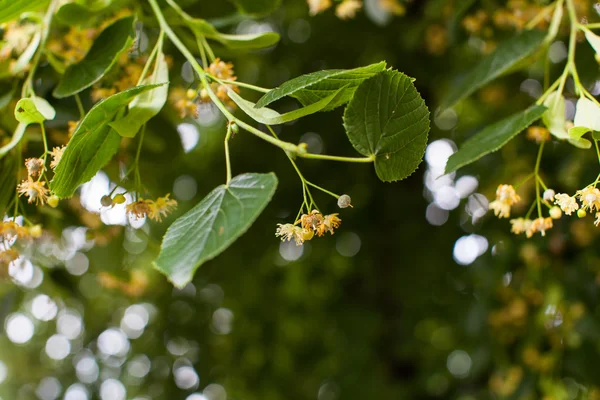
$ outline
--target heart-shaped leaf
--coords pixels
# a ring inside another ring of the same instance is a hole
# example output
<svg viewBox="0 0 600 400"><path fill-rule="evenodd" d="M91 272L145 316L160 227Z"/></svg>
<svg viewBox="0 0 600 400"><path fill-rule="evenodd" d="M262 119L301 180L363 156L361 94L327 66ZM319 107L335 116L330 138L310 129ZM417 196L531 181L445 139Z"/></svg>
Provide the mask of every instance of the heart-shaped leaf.
<svg viewBox="0 0 600 400"><path fill-rule="evenodd" d="M53 94L56 98L64 98L78 93L98 82L111 68L118 59L121 53L129 49L133 43L134 35L134 27L135 17L129 16L118 20L105 29L98 37L84 58L78 63L68 67L54 91Z"/></svg>
<svg viewBox="0 0 600 400"><path fill-rule="evenodd" d="M364 155L373 157L377 174L382 181L395 181L404 179L413 173L421 162L426 147L429 128L429 111L424 101L416 89L411 78L397 71L387 70L362 83L357 89L344 114L344 125L350 141L356 150Z"/></svg>
<svg viewBox="0 0 600 400"><path fill-rule="evenodd" d="M334 102L328 105L323 111L328 111L346 103L352 98L357 87L364 81L385 70L386 66L386 62L381 62L376 64L349 70L326 70L300 76L284 83L280 86L266 93L256 104L256 108L262 108L273 102L286 96L291 96L296 98L305 106L315 103L329 96L340 89L344 88L342 95Z"/></svg>
<svg viewBox="0 0 600 400"><path fill-rule="evenodd" d="M274 173L264 174L248 173L234 177L228 185L221 185L208 194L202 201L172 224L167 231L163 240L159 257L154 263L156 268L164 274L176 287L182 287L191 281L195 272L201 264L217 256L228 247L249 228L272 198L277 186L277 179Z"/></svg>
<svg viewBox="0 0 600 400"><path fill-rule="evenodd" d="M118 149L120 141L120 135L108 125L111 121L134 97L159 86L160 85L146 85L132 88L116 94L96 104L88 113L76 128L67 146L55 171L55 175L51 183L51 188L56 195L61 198L71 197L79 186L88 181L105 165L109 162Z"/></svg>
<svg viewBox="0 0 600 400"><path fill-rule="evenodd" d="M527 109L495 123L485 128L466 141L460 148L458 152L454 153L448 160L445 169L445 173L450 173L481 158L485 155L498 150L511 140L515 136L541 117L547 108L540 105L533 105Z"/></svg>

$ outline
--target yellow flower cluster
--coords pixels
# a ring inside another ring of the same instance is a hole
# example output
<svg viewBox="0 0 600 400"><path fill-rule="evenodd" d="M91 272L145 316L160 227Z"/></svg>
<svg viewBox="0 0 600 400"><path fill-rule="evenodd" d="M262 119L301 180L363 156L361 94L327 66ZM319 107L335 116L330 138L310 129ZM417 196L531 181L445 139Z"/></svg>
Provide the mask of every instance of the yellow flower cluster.
<svg viewBox="0 0 600 400"><path fill-rule="evenodd" d="M357 12L361 9L363 5L361 0L343 0L336 8L335 13L338 18L344 20L355 18Z"/></svg>
<svg viewBox="0 0 600 400"><path fill-rule="evenodd" d="M528 128L526 136L527 136L527 139L540 143L549 141L551 138L550 132L547 128L539 126L532 126Z"/></svg>
<svg viewBox="0 0 600 400"><path fill-rule="evenodd" d="M12 21L0 26L4 32L0 41L0 61L16 58L24 52L32 38L36 30L35 24Z"/></svg>
<svg viewBox="0 0 600 400"><path fill-rule="evenodd" d="M302 215L300 219L293 224L278 224L275 235L281 238L282 241L289 241L294 240L297 246L301 246L304 242L312 239L316 233L318 237L325 235L328 231L332 236L335 230L341 225L341 220L336 213L323 216L318 210L313 210L311 213Z"/></svg>
<svg viewBox="0 0 600 400"><path fill-rule="evenodd" d="M19 238L21 239L29 237L29 230L13 221L6 221L0 222L0 239L9 241L15 238Z"/></svg>
<svg viewBox="0 0 600 400"><path fill-rule="evenodd" d="M147 216L150 219L159 222L177 207L177 201L169 198L171 194L167 194L166 196L158 198L157 200L139 199L138 201L131 203L126 206L126 213L140 219Z"/></svg>
<svg viewBox="0 0 600 400"><path fill-rule="evenodd" d="M24 180L17 186L17 190L20 196L25 195L28 199L28 203L34 203L37 205L44 205L48 198L49 194L49 190L45 186L46 182L35 180L34 181L31 176L26 180Z"/></svg>
<svg viewBox="0 0 600 400"><path fill-rule="evenodd" d="M181 119L185 118L189 116L196 118L198 117L198 105L192 100L196 97L195 90L192 95L188 95L187 91L180 87L171 90L169 94L169 101L178 112Z"/></svg>
<svg viewBox="0 0 600 400"><path fill-rule="evenodd" d="M204 70L211 75L221 80L235 81L237 78L234 73L233 67L234 67L232 63L227 63L217 58ZM211 89L225 105L231 108L235 108L235 103L229 98L228 90L232 90L239 93L239 89L237 86L230 84L221 84L217 82L211 82ZM202 90L200 97L201 101L210 101L209 95Z"/></svg>
<svg viewBox="0 0 600 400"><path fill-rule="evenodd" d="M496 192L496 199L489 204L489 208L494 211L494 214L500 218L506 218L510 217L511 207L515 204L520 201L520 196L516 194L515 188L511 185L499 185Z"/></svg>
<svg viewBox="0 0 600 400"><path fill-rule="evenodd" d="M69 31L65 34L61 34L59 37L53 38L48 41L47 47L50 52L59 57L68 65L76 63L83 59L85 55L91 47L94 39L98 35L98 30L93 28L89 29L83 29L76 27L70 27Z"/></svg>
<svg viewBox="0 0 600 400"><path fill-rule="evenodd" d="M511 231L512 233L519 234L525 233L527 238L531 238L535 233L539 232L543 236L545 236L547 230L551 229L553 226L553 219L550 217L540 217L532 220L521 218L514 219L510 220L511 226L512 224Z"/></svg>

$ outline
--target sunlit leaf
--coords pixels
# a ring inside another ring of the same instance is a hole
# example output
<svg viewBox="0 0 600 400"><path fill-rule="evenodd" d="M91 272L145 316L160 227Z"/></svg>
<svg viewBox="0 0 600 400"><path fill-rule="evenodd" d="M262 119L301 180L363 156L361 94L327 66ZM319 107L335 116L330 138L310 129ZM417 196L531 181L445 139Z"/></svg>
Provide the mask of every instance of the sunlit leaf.
<svg viewBox="0 0 600 400"><path fill-rule="evenodd" d="M540 105L533 105L527 109L488 126L466 141L448 160L445 169L445 173L450 173L460 168L473 162L490 153L497 151L523 130L540 118L547 108Z"/></svg>
<svg viewBox="0 0 600 400"><path fill-rule="evenodd" d="M356 150L366 156L374 157L375 167L378 177L385 182L401 180L412 174L421 162L426 146L429 129L429 111L424 101L416 89L411 78L397 71L389 70L380 73L374 77L363 82L357 89L344 114L344 125L349 139Z"/></svg>
<svg viewBox="0 0 600 400"><path fill-rule="evenodd" d="M346 103L351 99L357 87L365 80L385 70L386 64L384 61L376 64L349 70L328 70L320 71L295 78L270 91L261 98L256 104L256 108L262 108L273 102L286 96L291 96L296 98L305 106L315 103L329 96L340 89L344 88L342 95L337 99L322 110L328 111Z"/></svg>
<svg viewBox="0 0 600 400"><path fill-rule="evenodd" d="M441 108L444 109L452 106L461 100L514 67L518 63L534 53L542 44L546 36L544 32L533 30L528 30L504 42L500 43L494 53L483 59L478 65L465 75L460 83L452 88L441 104Z"/></svg>
<svg viewBox="0 0 600 400"><path fill-rule="evenodd" d="M78 63L68 67L54 91L53 95L58 98L68 97L77 93L91 86L102 78L118 60L119 55L130 48L134 38L134 34L133 25L135 21L135 17L129 16L118 20L105 29L98 37L85 57Z"/></svg>
<svg viewBox="0 0 600 400"><path fill-rule="evenodd" d="M303 117L320 111L328 107L332 103L337 101L345 88L343 87L315 103L284 114L281 114L276 111L266 107L256 109L254 103L243 98L234 91L229 89L229 97L249 116L256 121L268 125L274 125L286 123Z"/></svg>
<svg viewBox="0 0 600 400"><path fill-rule="evenodd" d="M144 79L143 84L162 84L161 86L137 96L131 103L127 115L108 124L114 129L123 137L134 137L144 124L159 113L166 103L168 95L168 79L169 81L168 66L163 53L159 53L155 69L148 77Z"/></svg>
<svg viewBox="0 0 600 400"><path fill-rule="evenodd" d="M114 95L96 104L78 125L71 138L55 171L55 176L50 185L55 194L60 198L71 197L79 186L88 181L111 159L118 149L121 136L108 125L111 121L134 97L157 87L157 85L146 85L132 88Z"/></svg>
<svg viewBox="0 0 600 400"><path fill-rule="evenodd" d="M221 185L208 194L202 201L172 224L167 231L163 240L159 256L155 263L155 267L164 274L176 287L182 287L191 281L196 270L205 262L217 256L228 247L249 228L269 202L274 194L277 184L277 179L274 173L264 174L248 173L234 177L228 185Z"/></svg>
<svg viewBox="0 0 600 400"><path fill-rule="evenodd" d="M18 19L23 13L41 8L45 6L49 3L49 0L0 0L0 24L6 22L13 20Z"/></svg>
<svg viewBox="0 0 600 400"><path fill-rule="evenodd" d="M52 120L56 117L56 112L52 106L43 98L35 96L35 97L20 99L16 104L14 112L16 120L27 125L33 123L42 123L46 120Z"/></svg>

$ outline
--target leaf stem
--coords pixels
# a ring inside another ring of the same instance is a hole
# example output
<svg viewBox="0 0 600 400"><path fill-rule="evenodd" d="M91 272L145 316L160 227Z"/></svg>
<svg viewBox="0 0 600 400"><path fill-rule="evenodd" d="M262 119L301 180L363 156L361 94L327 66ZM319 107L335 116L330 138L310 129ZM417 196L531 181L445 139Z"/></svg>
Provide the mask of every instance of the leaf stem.
<svg viewBox="0 0 600 400"><path fill-rule="evenodd" d="M298 153L297 156L304 158L310 159L314 159L335 161L355 163L371 163L375 161L375 156L365 157L348 157L327 155L306 153L307 154Z"/></svg>
<svg viewBox="0 0 600 400"><path fill-rule="evenodd" d="M209 74L210 78L215 80L220 83L233 85L250 89L259 92L263 93L267 93L271 90L269 89L260 87L250 84L242 82L237 81L225 80L221 80Z"/></svg>
<svg viewBox="0 0 600 400"><path fill-rule="evenodd" d="M307 184L337 199L341 196L339 195L338 195L317 185L309 181L306 181L306 185Z"/></svg>
<svg viewBox="0 0 600 400"><path fill-rule="evenodd" d="M225 153L226 163L226 184L224 185L228 186L232 178L231 165L230 159L229 142L230 139L232 134L232 127L230 123L228 123L227 126L227 131L226 136L224 142Z"/></svg>
<svg viewBox="0 0 600 400"><path fill-rule="evenodd" d="M77 106L80 116L80 121L86 115L82 102L78 92L74 96Z"/></svg>

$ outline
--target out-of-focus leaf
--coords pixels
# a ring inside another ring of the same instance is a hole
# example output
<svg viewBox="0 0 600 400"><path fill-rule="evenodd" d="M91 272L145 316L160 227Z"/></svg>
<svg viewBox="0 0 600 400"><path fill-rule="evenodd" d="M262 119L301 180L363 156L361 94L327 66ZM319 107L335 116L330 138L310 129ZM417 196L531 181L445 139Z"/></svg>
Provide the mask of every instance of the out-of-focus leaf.
<svg viewBox="0 0 600 400"><path fill-rule="evenodd" d="M229 96L246 114L256 121L268 125L274 125L286 123L303 117L320 111L328 107L331 103L335 102L342 93L344 89L344 86L318 102L312 104L284 114L281 114L276 111L266 107L256 109L254 103L243 98L234 91L230 89L228 90Z"/></svg>
<svg viewBox="0 0 600 400"><path fill-rule="evenodd" d="M83 24L87 22L91 18L96 14L90 10L90 9L80 4L76 3L68 3L61 6L58 10L56 14L56 18L61 22L65 24L75 26Z"/></svg>
<svg viewBox="0 0 600 400"><path fill-rule="evenodd" d="M359 86L344 113L344 125L349 139L356 150L366 156L373 156L378 177L385 182L401 180L412 174L420 163L425 151L430 124L428 108L409 77L397 71L389 70L380 73L370 79L365 81Z"/></svg>
<svg viewBox="0 0 600 400"><path fill-rule="evenodd" d="M43 98L35 96L35 97L21 99L16 103L14 114L17 121L26 125L34 123L42 123L46 120L52 120L56 117L56 112L52 106Z"/></svg>
<svg viewBox="0 0 600 400"><path fill-rule="evenodd" d="M471 94L476 90L495 79L506 72L518 63L535 52L542 44L546 36L544 32L533 30L528 30L504 42L500 43L495 52L485 58L473 69L465 75L461 83L452 88L449 93L441 103L441 108L445 109L450 107Z"/></svg>
<svg viewBox="0 0 600 400"><path fill-rule="evenodd" d="M35 33L27 47L14 63L11 63L10 67L6 71L0 72L0 78L7 76L16 75L20 73L25 70L34 56L39 46L41 39L41 33L39 31Z"/></svg>
<svg viewBox="0 0 600 400"><path fill-rule="evenodd" d="M262 108L273 102L286 96L291 96L296 98L305 106L315 103L344 87L343 94L334 102L328 105L323 111L328 111L348 102L352 97L357 87L365 80L385 70L386 65L385 61L375 64L350 70L325 70L301 76L286 82L265 94L256 104L256 108Z"/></svg>
<svg viewBox="0 0 600 400"><path fill-rule="evenodd" d="M94 42L91 48L84 58L78 63L68 67L54 91L53 95L58 98L63 98L76 94L89 87L101 79L110 69L118 59L119 55L128 49L132 44L134 37L134 31L133 26L135 19L132 15L118 20L105 29Z"/></svg>
<svg viewBox="0 0 600 400"><path fill-rule="evenodd" d="M108 124L122 136L127 137L134 137L144 124L159 113L166 103L168 95L168 83L169 77L168 70L168 66L163 53L158 53L154 72L144 79L143 84L161 84L161 85L136 97L130 104L128 114L124 117L114 121Z"/></svg>
<svg viewBox="0 0 600 400"><path fill-rule="evenodd" d="M23 13L41 8L45 6L49 3L49 0L0 0L0 24L6 22L13 20L18 19Z"/></svg>
<svg viewBox="0 0 600 400"><path fill-rule="evenodd" d="M23 136L27 127L27 124L19 123L14 131L13 136L10 142L0 148L0 159L2 158L19 143Z"/></svg>
<svg viewBox="0 0 600 400"><path fill-rule="evenodd" d="M119 111L123 109L134 97L157 87L157 85L146 85L132 88L116 94L96 104L80 122L72 136L55 171L55 176L50 185L55 194L61 198L71 197L80 185L90 180L112 157L118 149L120 138L119 134L108 125Z"/></svg>
<svg viewBox="0 0 600 400"><path fill-rule="evenodd" d="M448 160L445 169L445 174L450 173L481 158L489 153L497 151L523 130L540 118L547 108L540 105L533 105L527 109L495 123L485 128L466 141Z"/></svg>
<svg viewBox="0 0 600 400"><path fill-rule="evenodd" d="M228 247L249 228L272 198L277 186L277 179L274 173L264 174L248 173L234 177L228 185L221 185L208 194L202 201L172 224L167 231L163 240L159 256L155 263L155 267L164 274L176 287L182 287L191 281L195 272L201 264L217 256Z"/></svg>
<svg viewBox="0 0 600 400"><path fill-rule="evenodd" d="M597 35L588 29L584 29L585 36L588 42L595 52L600 55L600 36Z"/></svg>
<svg viewBox="0 0 600 400"><path fill-rule="evenodd" d="M6 213L6 208L10 202L11 198L15 195L17 181L16 177L17 169L16 159L13 157L6 157L0 160L0 181L0 221Z"/></svg>
<svg viewBox="0 0 600 400"><path fill-rule="evenodd" d="M280 38L279 34L275 32L264 32L252 34L224 34L220 32L212 25L204 19L194 18L185 13L174 1L170 0L167 2L174 8L184 21L197 36L202 36L219 42L225 46L233 49L248 50L266 48L274 45L279 42Z"/></svg>
<svg viewBox="0 0 600 400"><path fill-rule="evenodd" d="M277 9L281 6L281 0L230 0L234 2L242 14L243 13L257 17L263 16L269 14Z"/></svg>

